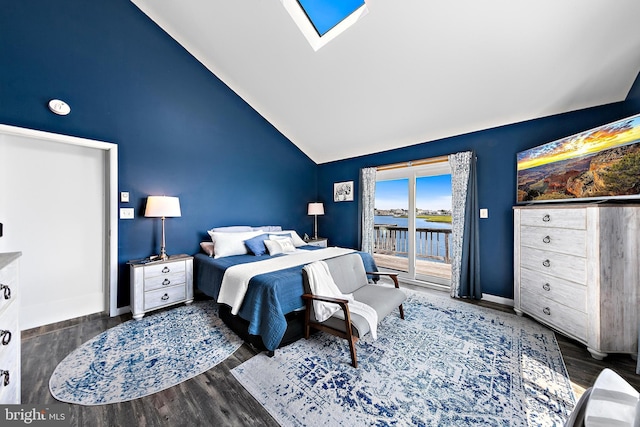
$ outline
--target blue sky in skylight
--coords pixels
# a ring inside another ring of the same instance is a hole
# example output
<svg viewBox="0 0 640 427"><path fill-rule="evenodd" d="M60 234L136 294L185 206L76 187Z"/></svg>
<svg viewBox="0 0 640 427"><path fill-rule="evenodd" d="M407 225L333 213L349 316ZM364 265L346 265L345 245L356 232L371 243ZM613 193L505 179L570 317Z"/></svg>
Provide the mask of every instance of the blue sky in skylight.
<svg viewBox="0 0 640 427"><path fill-rule="evenodd" d="M343 20L364 4L364 0L297 0L302 7L309 19L321 37L332 28Z"/></svg>

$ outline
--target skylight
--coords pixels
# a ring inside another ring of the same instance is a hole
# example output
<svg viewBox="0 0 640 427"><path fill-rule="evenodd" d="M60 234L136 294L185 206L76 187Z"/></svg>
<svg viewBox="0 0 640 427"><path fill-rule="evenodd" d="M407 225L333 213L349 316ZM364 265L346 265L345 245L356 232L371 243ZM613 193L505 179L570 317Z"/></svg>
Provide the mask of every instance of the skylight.
<svg viewBox="0 0 640 427"><path fill-rule="evenodd" d="M313 48L317 50L339 35L369 12L364 0L280 0L286 9Z"/></svg>
<svg viewBox="0 0 640 427"><path fill-rule="evenodd" d="M305 12L308 18L320 36L324 35L332 28L349 16L359 8L364 5L364 0L297 0Z"/></svg>

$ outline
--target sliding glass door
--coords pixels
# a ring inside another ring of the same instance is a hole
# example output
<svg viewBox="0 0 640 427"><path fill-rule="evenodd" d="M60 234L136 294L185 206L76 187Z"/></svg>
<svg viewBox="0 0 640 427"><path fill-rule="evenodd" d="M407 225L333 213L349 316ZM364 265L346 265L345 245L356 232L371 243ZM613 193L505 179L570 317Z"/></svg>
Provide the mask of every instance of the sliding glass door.
<svg viewBox="0 0 640 427"><path fill-rule="evenodd" d="M451 277L450 260L451 212L451 181L449 163L445 160L416 166L398 167L387 170L378 170L376 188L374 257L379 267L399 272L401 277L412 280L449 286Z"/></svg>

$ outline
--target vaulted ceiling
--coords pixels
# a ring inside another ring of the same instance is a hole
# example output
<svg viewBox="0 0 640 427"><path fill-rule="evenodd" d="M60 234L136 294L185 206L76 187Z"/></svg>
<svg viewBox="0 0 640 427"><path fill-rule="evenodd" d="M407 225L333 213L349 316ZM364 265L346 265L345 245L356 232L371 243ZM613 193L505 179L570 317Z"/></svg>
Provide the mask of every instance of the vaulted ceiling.
<svg viewBox="0 0 640 427"><path fill-rule="evenodd" d="M517 122L624 100L640 70L640 0L367 0L368 14L336 38L315 52L279 0L132 0L138 7L314 161L322 163L382 151Z"/></svg>

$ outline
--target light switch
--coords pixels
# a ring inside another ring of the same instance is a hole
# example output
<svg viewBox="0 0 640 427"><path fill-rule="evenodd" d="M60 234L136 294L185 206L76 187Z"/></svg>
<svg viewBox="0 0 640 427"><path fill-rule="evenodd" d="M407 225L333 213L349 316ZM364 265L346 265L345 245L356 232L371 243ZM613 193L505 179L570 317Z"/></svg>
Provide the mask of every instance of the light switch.
<svg viewBox="0 0 640 427"><path fill-rule="evenodd" d="M134 208L120 208L120 219L134 219Z"/></svg>
<svg viewBox="0 0 640 427"><path fill-rule="evenodd" d="M129 192L121 192L120 195L120 201L123 203L128 203L129 201Z"/></svg>
<svg viewBox="0 0 640 427"><path fill-rule="evenodd" d="M486 219L487 217L488 219L488 209L484 208L480 209L480 218Z"/></svg>

